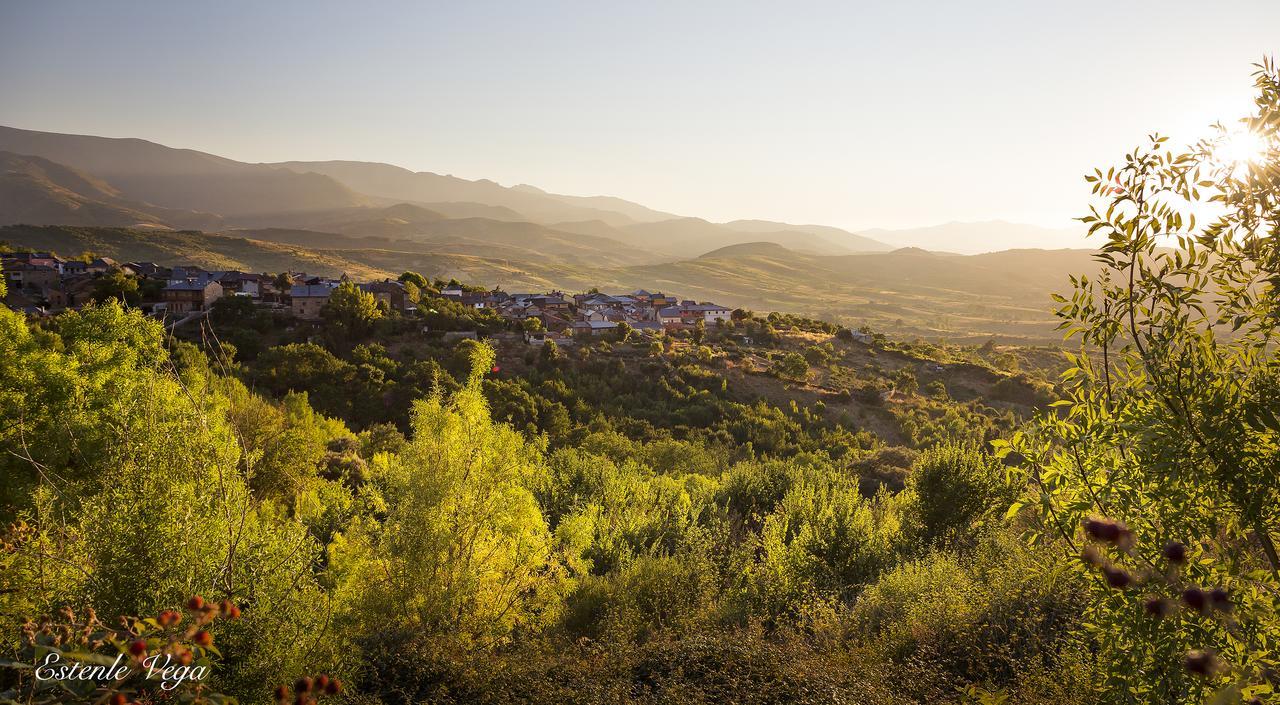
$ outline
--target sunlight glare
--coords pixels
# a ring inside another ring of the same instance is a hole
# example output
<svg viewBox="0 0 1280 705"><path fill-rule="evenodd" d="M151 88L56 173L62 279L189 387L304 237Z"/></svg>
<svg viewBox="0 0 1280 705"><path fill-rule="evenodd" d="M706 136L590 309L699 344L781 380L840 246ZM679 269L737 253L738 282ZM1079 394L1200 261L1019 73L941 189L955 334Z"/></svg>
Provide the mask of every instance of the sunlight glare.
<svg viewBox="0 0 1280 705"><path fill-rule="evenodd" d="M1241 130L1226 135L1215 150L1215 156L1225 164L1236 165L1244 163L1257 164L1263 162L1267 152L1267 145L1262 136L1253 131Z"/></svg>

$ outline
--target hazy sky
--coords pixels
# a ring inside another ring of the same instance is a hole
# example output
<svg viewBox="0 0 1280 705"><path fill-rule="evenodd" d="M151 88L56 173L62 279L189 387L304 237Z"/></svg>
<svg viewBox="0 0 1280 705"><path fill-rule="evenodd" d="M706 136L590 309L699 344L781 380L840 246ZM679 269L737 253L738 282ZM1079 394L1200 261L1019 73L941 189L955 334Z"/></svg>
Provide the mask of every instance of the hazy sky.
<svg viewBox="0 0 1280 705"><path fill-rule="evenodd" d="M673 212L719 220L748 217L862 227L897 227L996 218L1062 226L1084 211L1087 193L1079 177L1089 167L1111 162L1153 130L1194 138L1209 121L1236 117L1249 105L1251 62L1280 50L1280 0L857 2L564 2L172 2L0 0L0 124L49 131L138 137L249 161L360 159L581 195L613 194Z"/></svg>

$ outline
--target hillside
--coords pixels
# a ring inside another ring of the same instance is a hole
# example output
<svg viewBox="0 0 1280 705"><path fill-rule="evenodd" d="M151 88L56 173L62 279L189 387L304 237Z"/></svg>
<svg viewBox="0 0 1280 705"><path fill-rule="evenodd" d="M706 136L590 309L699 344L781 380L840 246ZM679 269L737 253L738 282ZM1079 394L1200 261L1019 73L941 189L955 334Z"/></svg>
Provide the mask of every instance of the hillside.
<svg viewBox="0 0 1280 705"><path fill-rule="evenodd" d="M366 205L370 200L331 178L317 174L300 174L290 170L240 162L189 149L177 149L138 139L123 139L51 133L0 127L0 150L37 156L84 171L108 182L127 198L168 208L204 211L227 216Z"/></svg>
<svg viewBox="0 0 1280 705"><path fill-rule="evenodd" d="M338 276L344 273L356 278L369 279L397 276L408 268L432 277L453 278L507 288L543 289L561 286L585 288L592 285L592 271L570 266L509 261L434 250L412 251L417 244L304 231L268 230L247 232L242 236L185 231L159 231L122 228L51 226L0 226L0 241L12 246L36 250L51 250L68 257L88 252L122 261L151 261L167 264L193 264L212 269L232 269L257 272L304 271L313 275ZM311 241L312 247L297 243Z"/></svg>
<svg viewBox="0 0 1280 705"><path fill-rule="evenodd" d="M808 255L769 242L734 245L681 261L626 266L604 262L573 264L571 253L555 257L537 256L518 244L483 243L466 237L405 240L286 229L235 230L221 235L189 232L169 233L114 228L38 228L0 227L0 239L14 245L76 254L86 249L121 260L144 259L263 271L302 269L316 273L373 272L382 277L413 269L431 277L453 278L511 290L583 290L595 285L611 290L649 289L750 309L787 311L856 327L866 325L892 335L977 343L992 338L1009 342L1053 344L1061 341L1048 294L1066 287L1069 275L1094 270L1090 250L1024 250L973 256L935 254L916 249L835 257ZM551 246L556 237L547 234L537 247Z"/></svg>
<svg viewBox="0 0 1280 705"><path fill-rule="evenodd" d="M138 225L217 228L221 219L210 214L161 208L123 198L118 190L106 182L67 166L38 157L0 151L0 223L134 226Z"/></svg>
<svg viewBox="0 0 1280 705"><path fill-rule="evenodd" d="M740 307L791 311L856 327L864 324L896 335L975 342L988 338L1050 344L1060 340L1051 311L1050 292L1067 286L1069 274L1093 271L1090 250L1027 250L983 256L949 256L909 250L838 257L813 256L759 243L726 248L695 259L615 271L613 281L624 288L644 281L647 288L667 289Z"/></svg>
<svg viewBox="0 0 1280 705"><path fill-rule="evenodd" d="M841 247L861 252L891 251L892 246L865 236L849 232L835 227L811 224L797 225L771 221L755 220L737 220L721 224L726 228L747 233L767 233L785 231L808 233Z"/></svg>
<svg viewBox="0 0 1280 705"><path fill-rule="evenodd" d="M635 222L632 217L616 211L599 207L596 200L557 196L529 186L505 187L495 182L483 179L474 181L428 172L415 172L389 164L352 161L331 161L305 162L292 161L269 165L303 173L323 174L348 185L359 192L384 198L427 203L440 202L474 202L509 209L520 214L523 218L540 222L571 220L598 219L614 224ZM616 199L605 199L599 202L621 207L633 213L640 213L643 207ZM660 217L670 217L670 214L656 214Z"/></svg>
<svg viewBox="0 0 1280 705"><path fill-rule="evenodd" d="M289 225L270 228L247 228L229 231L230 234L245 234L270 240L287 232L291 243L311 247L334 247L323 243L335 241L335 235L345 235L343 247L355 249L368 247L448 254L461 254L487 258L590 267L625 266L667 261L673 258L604 238L567 233L531 223L494 221L482 218L448 219L411 223L393 218L355 220L350 222L323 218L313 224Z"/></svg>
<svg viewBox="0 0 1280 705"><path fill-rule="evenodd" d="M684 257L695 257L709 251L732 245L754 242L772 242L797 251L826 255L844 255L856 252L855 243L840 243L813 233L794 230L753 230L745 231L709 222L699 218L680 218L650 223L642 223L625 226L622 230L631 237L644 242L650 247L675 253Z"/></svg>

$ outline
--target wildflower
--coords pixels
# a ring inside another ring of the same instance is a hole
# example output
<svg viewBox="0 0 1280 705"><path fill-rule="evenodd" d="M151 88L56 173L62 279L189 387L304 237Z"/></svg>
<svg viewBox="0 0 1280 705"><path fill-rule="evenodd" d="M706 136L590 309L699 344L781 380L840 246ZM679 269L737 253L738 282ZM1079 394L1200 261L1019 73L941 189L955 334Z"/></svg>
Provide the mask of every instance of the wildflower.
<svg viewBox="0 0 1280 705"><path fill-rule="evenodd" d="M1175 565L1181 565L1186 563L1187 557L1186 545L1176 541L1171 541L1164 546L1163 555L1170 564Z"/></svg>
<svg viewBox="0 0 1280 705"><path fill-rule="evenodd" d="M1187 671L1194 674L1202 676L1207 676L1212 675L1217 668L1217 661L1216 657L1211 650L1192 650L1187 653L1184 659L1184 665Z"/></svg>
<svg viewBox="0 0 1280 705"><path fill-rule="evenodd" d="M1182 601L1185 606L1198 612L1203 612L1207 602L1207 597L1203 590L1193 586L1184 590L1182 594Z"/></svg>
<svg viewBox="0 0 1280 705"><path fill-rule="evenodd" d="M1158 596L1149 596L1144 602L1144 608L1147 614L1158 619L1160 619L1168 615L1171 610L1170 604L1164 597Z"/></svg>
<svg viewBox="0 0 1280 705"><path fill-rule="evenodd" d="M1132 584L1132 578L1127 571L1122 568L1115 566L1105 566L1102 570L1109 586L1116 589L1123 589Z"/></svg>

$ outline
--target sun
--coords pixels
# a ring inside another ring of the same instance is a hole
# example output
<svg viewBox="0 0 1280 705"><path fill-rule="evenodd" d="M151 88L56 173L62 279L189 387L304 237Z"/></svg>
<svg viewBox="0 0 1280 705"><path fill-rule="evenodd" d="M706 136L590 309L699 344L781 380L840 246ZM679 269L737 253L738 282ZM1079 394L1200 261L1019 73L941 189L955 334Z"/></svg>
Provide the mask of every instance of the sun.
<svg viewBox="0 0 1280 705"><path fill-rule="evenodd" d="M1227 133L1214 150L1215 157L1226 165L1257 164L1264 162L1268 152L1268 147L1264 138L1256 132L1243 130Z"/></svg>

